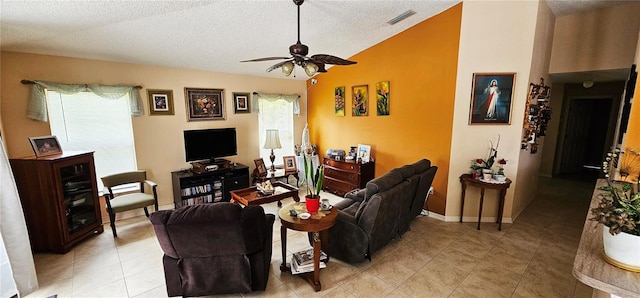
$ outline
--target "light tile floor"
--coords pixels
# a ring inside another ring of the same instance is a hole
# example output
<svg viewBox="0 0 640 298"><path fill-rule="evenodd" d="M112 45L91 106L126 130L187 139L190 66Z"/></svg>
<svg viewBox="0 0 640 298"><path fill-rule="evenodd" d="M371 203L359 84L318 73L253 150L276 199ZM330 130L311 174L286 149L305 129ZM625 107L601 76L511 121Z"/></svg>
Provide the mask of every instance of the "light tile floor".
<svg viewBox="0 0 640 298"><path fill-rule="evenodd" d="M279 271L281 261L280 226L277 218L274 231L272 266L267 291L227 296L232 297L275 296L280 297L591 297L591 288L577 281L572 275L572 266L595 182L540 178L539 194L512 224L503 224L503 231L498 231L494 223L483 223L480 231L476 230L476 223L443 222L426 216L419 217L412 222L411 230L372 256L374 260L354 265L347 264L333 258L321 273L322 291L316 293L303 279ZM65 255L40 253L34 254L40 289L26 297L47 297L56 294L60 297L166 297L161 252L152 227L145 216L117 221L119 238L112 238L109 226L105 224L105 232L81 243ZM305 233L288 231L288 254L309 247ZM273 203L264 205L266 212L277 214L277 205ZM340 199L327 194L322 194L334 201Z"/></svg>

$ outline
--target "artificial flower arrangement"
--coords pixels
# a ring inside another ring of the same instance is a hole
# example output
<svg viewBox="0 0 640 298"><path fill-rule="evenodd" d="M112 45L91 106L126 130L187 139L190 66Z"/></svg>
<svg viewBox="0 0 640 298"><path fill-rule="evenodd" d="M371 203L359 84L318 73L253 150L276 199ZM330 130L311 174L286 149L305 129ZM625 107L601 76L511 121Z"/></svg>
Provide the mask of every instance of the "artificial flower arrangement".
<svg viewBox="0 0 640 298"><path fill-rule="evenodd" d="M471 165L470 167L475 178L480 178L482 170L491 170L492 174L494 172L493 167L496 161L500 139L500 135L498 135L498 139L494 147L493 141L489 140L490 146L488 157L485 159L479 158L471 161ZM497 168L496 175L504 175L504 166L508 162L502 158L497 160Z"/></svg>
<svg viewBox="0 0 640 298"><path fill-rule="evenodd" d="M640 153L633 149L629 149L628 152L616 148L607 154L602 168L608 185L597 188L602 192L598 194L600 201L597 207L591 209L591 212L594 217L590 219L608 227L610 235L615 235L623 232L634 235L640 236L640 193L637 188L638 178L640 171ZM636 187L634 190L634 183Z"/></svg>

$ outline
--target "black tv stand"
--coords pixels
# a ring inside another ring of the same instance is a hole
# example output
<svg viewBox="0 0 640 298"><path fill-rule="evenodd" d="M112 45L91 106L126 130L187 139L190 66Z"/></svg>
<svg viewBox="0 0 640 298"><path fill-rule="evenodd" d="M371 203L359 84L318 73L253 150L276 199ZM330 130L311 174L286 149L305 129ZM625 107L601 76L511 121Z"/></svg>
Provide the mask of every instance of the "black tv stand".
<svg viewBox="0 0 640 298"><path fill-rule="evenodd" d="M184 170L172 172L172 182L175 208L187 205L221 202L225 201L228 202L231 198L230 191L248 187L249 185L249 168L241 164L234 164L226 160L227 167L220 167L216 170L206 171L199 173L192 170Z"/></svg>

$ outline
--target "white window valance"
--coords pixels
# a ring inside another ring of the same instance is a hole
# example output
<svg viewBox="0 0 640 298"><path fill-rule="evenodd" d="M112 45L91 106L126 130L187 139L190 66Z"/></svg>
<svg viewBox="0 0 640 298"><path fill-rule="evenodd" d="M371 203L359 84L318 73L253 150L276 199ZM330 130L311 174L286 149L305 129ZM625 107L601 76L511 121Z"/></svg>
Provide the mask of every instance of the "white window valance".
<svg viewBox="0 0 640 298"><path fill-rule="evenodd" d="M284 100L288 102L293 103L293 114L299 116L300 114L300 104L299 100L301 95L295 94L276 94L255 92L253 94L251 107L253 113L259 113L259 103L258 105L259 100L265 100L269 101Z"/></svg>
<svg viewBox="0 0 640 298"><path fill-rule="evenodd" d="M122 97L129 93L130 95L130 108L132 116L138 116L143 115L143 110L142 101L139 92L138 86L122 86L124 85L113 86L93 84L66 84L42 81L33 81L31 85L31 93L28 105L27 114L28 118L44 122L48 122L48 118L45 89L58 92L64 94L73 94L85 91L92 92L101 97L108 99L117 99Z"/></svg>

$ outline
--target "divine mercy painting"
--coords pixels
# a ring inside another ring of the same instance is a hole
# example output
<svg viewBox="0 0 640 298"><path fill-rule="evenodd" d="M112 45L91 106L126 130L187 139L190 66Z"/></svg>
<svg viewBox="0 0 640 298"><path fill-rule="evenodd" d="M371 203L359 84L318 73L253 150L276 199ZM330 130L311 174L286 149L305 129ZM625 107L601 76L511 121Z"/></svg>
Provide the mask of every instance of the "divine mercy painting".
<svg viewBox="0 0 640 298"><path fill-rule="evenodd" d="M510 120L512 103L513 89L515 81L515 73L473 73L472 97L471 102L469 124L510 124Z"/></svg>

